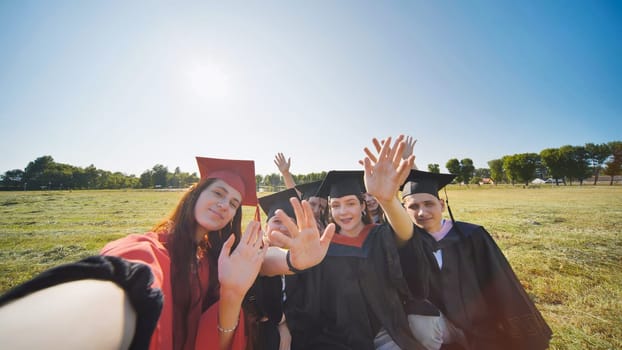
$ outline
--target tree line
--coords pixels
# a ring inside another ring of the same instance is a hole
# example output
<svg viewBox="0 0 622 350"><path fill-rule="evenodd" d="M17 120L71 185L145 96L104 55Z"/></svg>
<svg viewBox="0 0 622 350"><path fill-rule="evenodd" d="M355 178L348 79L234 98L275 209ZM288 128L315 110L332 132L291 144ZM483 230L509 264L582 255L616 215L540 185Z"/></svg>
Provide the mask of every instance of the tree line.
<svg viewBox="0 0 622 350"><path fill-rule="evenodd" d="M29 162L24 170L18 169L6 171L0 178L0 189L9 190L46 190L81 189L111 189L134 188L152 188L187 187L192 184L198 182L199 179L195 172L191 174L183 172L177 167L173 173L169 172L168 168L159 164L145 171L138 178L134 175L127 175L120 172L112 172L96 168L93 164L85 168L55 162L51 156L46 155Z"/></svg>
<svg viewBox="0 0 622 350"><path fill-rule="evenodd" d="M186 188L200 180L197 173L182 172L178 166L172 173L165 165L157 164L150 169L144 171L139 177L118 172L112 172L96 168L93 164L85 168L55 162L52 156L46 155L29 162L25 169L17 169L6 171L0 178L0 190L41 190L96 189L116 189L133 188L137 189L166 188ZM283 177L279 174L274 173L263 176L264 175L256 174L257 190L276 191L285 188ZM301 175L293 175L296 183L305 183L320 180L325 177L326 172Z"/></svg>
<svg viewBox="0 0 622 350"><path fill-rule="evenodd" d="M600 175L610 176L610 184L613 184L613 176L622 174L622 141L614 141L600 144L588 143L582 146L572 146L568 145L558 148L549 148L536 153L527 153L508 155L488 162L489 168L475 168L473 162L470 158L459 160L455 158L448 160L445 166L450 173L457 175L456 183L480 183L484 179L491 179L496 183L523 184L527 185L536 178L551 178L558 184L571 184L576 181L583 185L584 180L593 177L595 186ZM199 181L197 173L182 172L178 166L171 173L166 166L159 164L137 176L103 170L91 165L85 168L55 162L51 156L46 155L29 162L25 169L17 169L6 171L0 178L0 190L46 190L79 189L164 188L185 188ZM265 175L256 174L256 182L260 191L277 191L285 187L283 177L278 172ZM325 177L326 171L314 173L293 175L295 182L299 184L321 180ZM439 164L428 164L428 171L437 173L441 170Z"/></svg>
<svg viewBox="0 0 622 350"><path fill-rule="evenodd" d="M576 180L581 186L587 178L593 178L593 185L597 184L600 175L610 176L609 184L613 186L614 176L622 174L622 141L617 141L599 144L589 143L582 146L574 146L568 145L557 148L549 148L536 153L524 153L504 156L498 159L488 161L489 168L475 169L472 159L468 158L460 160L454 158L449 160L445 165L449 172L457 176L455 182L467 184L478 184L487 178L491 179L496 183L522 184L529 185L531 181L537 178L551 180L557 184L572 184ZM439 172L439 164L428 164L428 172Z"/></svg>

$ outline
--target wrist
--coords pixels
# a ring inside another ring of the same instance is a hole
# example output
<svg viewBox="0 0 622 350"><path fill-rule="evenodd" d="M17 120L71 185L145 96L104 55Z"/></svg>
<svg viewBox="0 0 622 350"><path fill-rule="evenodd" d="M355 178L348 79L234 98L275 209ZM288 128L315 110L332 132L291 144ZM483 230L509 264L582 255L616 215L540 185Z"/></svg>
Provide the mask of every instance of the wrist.
<svg viewBox="0 0 622 350"><path fill-rule="evenodd" d="M301 273L305 270L300 270L296 268L292 265L291 258L290 250L288 250L286 254L286 261L289 271L290 271L296 274Z"/></svg>
<svg viewBox="0 0 622 350"><path fill-rule="evenodd" d="M219 298L221 302L234 303L238 303L241 305L242 302L246 293L247 292L241 292L233 288L226 286L221 285L220 288L219 294Z"/></svg>

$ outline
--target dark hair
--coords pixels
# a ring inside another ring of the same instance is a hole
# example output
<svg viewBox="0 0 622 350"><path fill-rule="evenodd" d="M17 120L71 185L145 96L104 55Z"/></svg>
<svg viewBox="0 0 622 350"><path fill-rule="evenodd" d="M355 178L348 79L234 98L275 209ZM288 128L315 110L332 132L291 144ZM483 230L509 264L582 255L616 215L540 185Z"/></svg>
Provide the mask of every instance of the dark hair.
<svg viewBox="0 0 622 350"><path fill-rule="evenodd" d="M194 209L201 193L217 180L212 178L200 182L192 187L181 199L167 220L160 223L154 228L154 232L168 232L167 247L171 261L170 278L173 297L173 343L175 349L182 348L187 341L194 341L186 339L187 317L193 307L201 307L202 313L219 299L218 259L224 242L233 234L236 238L232 249L236 247L240 239L242 212L241 205L237 210L232 220L229 224L217 231L211 231L206 234L207 240L200 243L196 242L195 236L198 226L194 213ZM192 300L192 286L196 285L200 287L197 256L202 259L208 259L209 273L208 291L199 291L204 296L202 305L198 306L200 299Z"/></svg>
<svg viewBox="0 0 622 350"><path fill-rule="evenodd" d="M367 206L364 198L364 194L360 193L362 194L356 195L355 195L361 204L364 204L365 207L362 213L362 222L366 225L371 224L373 221L367 209ZM328 204L327 211L328 223L334 223L336 227L336 231L334 231L338 233L341 231L341 227L336 223L332 215L332 212L330 208L330 199Z"/></svg>

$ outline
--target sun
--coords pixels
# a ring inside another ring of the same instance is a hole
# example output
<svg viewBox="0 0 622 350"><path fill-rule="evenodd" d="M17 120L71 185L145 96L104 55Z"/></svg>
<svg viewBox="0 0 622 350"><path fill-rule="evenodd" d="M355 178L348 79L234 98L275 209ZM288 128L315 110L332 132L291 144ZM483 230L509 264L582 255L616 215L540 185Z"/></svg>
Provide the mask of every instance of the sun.
<svg viewBox="0 0 622 350"><path fill-rule="evenodd" d="M187 83L190 90L201 98L217 100L223 100L230 96L231 88L231 80L224 66L210 61L198 62L191 64L187 72Z"/></svg>

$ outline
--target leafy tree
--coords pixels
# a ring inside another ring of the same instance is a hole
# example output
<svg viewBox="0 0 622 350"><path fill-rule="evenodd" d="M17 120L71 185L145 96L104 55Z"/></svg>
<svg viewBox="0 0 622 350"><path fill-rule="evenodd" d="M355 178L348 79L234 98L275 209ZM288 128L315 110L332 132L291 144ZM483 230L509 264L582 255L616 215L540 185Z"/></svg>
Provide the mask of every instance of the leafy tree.
<svg viewBox="0 0 622 350"><path fill-rule="evenodd" d="M601 171L606 161L612 153L609 145L605 143L601 144L588 143L584 146L586 151L589 165L592 170L592 174L594 177L594 185L596 185Z"/></svg>
<svg viewBox="0 0 622 350"><path fill-rule="evenodd" d="M518 168L519 166L517 161L514 156L508 156L510 155L502 157L504 171L511 184L514 185L516 180L517 181L519 177L518 172Z"/></svg>
<svg viewBox="0 0 622 350"><path fill-rule="evenodd" d="M54 162L53 158L48 155L37 158L28 164L24 171L24 176L23 180L27 185L28 188L34 188L36 189L47 186L49 181L44 178L44 173Z"/></svg>
<svg viewBox="0 0 622 350"><path fill-rule="evenodd" d="M565 171L565 161L559 149L555 148L549 148L541 151L540 153L540 157L543 163L546 167L550 176L555 179L557 187L559 185L559 179L564 179Z"/></svg>
<svg viewBox="0 0 622 350"><path fill-rule="evenodd" d="M456 182L460 183L462 180L461 174L460 163L457 158L453 158L449 160L448 160L445 166L451 174L456 175Z"/></svg>
<svg viewBox="0 0 622 350"><path fill-rule="evenodd" d="M566 162L566 174L568 177L571 185L573 179L577 179L580 183L582 185L584 179L590 176L591 172L589 165L589 159L585 147L581 146L563 146L560 150Z"/></svg>
<svg viewBox="0 0 622 350"><path fill-rule="evenodd" d="M142 188L151 188L154 186L153 177L153 171L151 170L145 170L140 176L139 181L141 189Z"/></svg>
<svg viewBox="0 0 622 350"><path fill-rule="evenodd" d="M263 176L259 174L256 174L255 176L255 180L258 187L262 184L263 180ZM258 188L257 190L259 190Z"/></svg>
<svg viewBox="0 0 622 350"><path fill-rule="evenodd" d="M439 164L434 163L432 164L428 164L428 172L433 173L440 173L440 168Z"/></svg>
<svg viewBox="0 0 622 350"><path fill-rule="evenodd" d="M487 178L491 178L491 170L487 168L478 168L474 170L474 177L479 177L480 179Z"/></svg>
<svg viewBox="0 0 622 350"><path fill-rule="evenodd" d="M463 181L468 184L472 178L474 173L475 169L473 162L470 158L465 158L460 161L460 174L462 178Z"/></svg>
<svg viewBox="0 0 622 350"><path fill-rule="evenodd" d="M163 165L160 164L156 164L152 169L152 177L153 185L156 187L165 187L167 186L167 182L168 168Z"/></svg>
<svg viewBox="0 0 622 350"><path fill-rule="evenodd" d="M535 178L535 174L540 158L538 154L534 153L524 153L515 155L515 160L517 163L518 167L517 171L518 179L522 182L527 186L529 185L530 181Z"/></svg>
<svg viewBox="0 0 622 350"><path fill-rule="evenodd" d="M490 176L493 180L495 184L503 182L505 182L507 178L504 171L503 166L503 160L501 159L496 159L488 162L488 164L490 168Z"/></svg>
<svg viewBox="0 0 622 350"><path fill-rule="evenodd" d="M5 172L4 175L0 175L0 186L7 188L16 188L14 189L21 188L23 185L24 171L20 169L10 170Z"/></svg>
<svg viewBox="0 0 622 350"><path fill-rule="evenodd" d="M181 171L179 167L176 167L173 173L171 173L167 174L167 185L170 187L179 188L183 187L181 185Z"/></svg>
<svg viewBox="0 0 622 350"><path fill-rule="evenodd" d="M613 185L614 177L618 175L622 174L622 142L618 141L607 143L610 148L612 154L609 159L605 164L605 168L603 173L609 176L611 176L610 185Z"/></svg>
<svg viewBox="0 0 622 350"><path fill-rule="evenodd" d="M268 174L263 177L263 181L260 183L262 184L270 189L270 191L275 191L275 187L276 189L279 184L284 183L280 174L273 173L269 174Z"/></svg>
<svg viewBox="0 0 622 350"><path fill-rule="evenodd" d="M473 176L474 169L473 162L470 158L466 158L459 161L455 158L453 158L446 163L446 167L450 173L456 175L456 180L458 183L462 182L468 184Z"/></svg>

